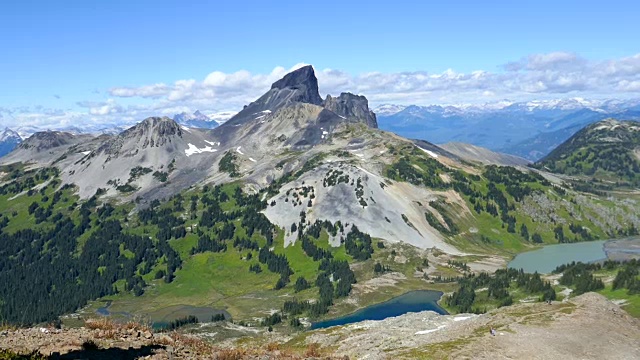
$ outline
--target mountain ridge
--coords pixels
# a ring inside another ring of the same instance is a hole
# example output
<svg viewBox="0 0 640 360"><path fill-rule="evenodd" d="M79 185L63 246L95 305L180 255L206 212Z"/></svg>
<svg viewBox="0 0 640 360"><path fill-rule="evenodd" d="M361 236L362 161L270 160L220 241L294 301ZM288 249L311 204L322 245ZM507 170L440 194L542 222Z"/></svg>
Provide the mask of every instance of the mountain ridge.
<svg viewBox="0 0 640 360"><path fill-rule="evenodd" d="M538 168L568 175L576 175L610 181L628 181L634 186L640 185L640 122L634 121L623 121L612 119L608 119L591 124L580 130L534 165Z"/></svg>

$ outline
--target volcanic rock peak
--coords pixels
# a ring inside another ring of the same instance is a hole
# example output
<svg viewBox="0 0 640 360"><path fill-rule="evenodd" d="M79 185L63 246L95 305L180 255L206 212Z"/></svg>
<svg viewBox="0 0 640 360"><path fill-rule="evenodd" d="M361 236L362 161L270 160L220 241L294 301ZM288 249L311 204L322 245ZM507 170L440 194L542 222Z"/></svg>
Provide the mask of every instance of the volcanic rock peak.
<svg viewBox="0 0 640 360"><path fill-rule="evenodd" d="M301 102L309 103L317 105L322 105L322 99L320 96L318 88L318 81L315 75L314 69L310 64L287 74L281 79L273 83L271 89L280 89L280 90L288 88L297 90L301 90L300 96L294 100Z"/></svg>

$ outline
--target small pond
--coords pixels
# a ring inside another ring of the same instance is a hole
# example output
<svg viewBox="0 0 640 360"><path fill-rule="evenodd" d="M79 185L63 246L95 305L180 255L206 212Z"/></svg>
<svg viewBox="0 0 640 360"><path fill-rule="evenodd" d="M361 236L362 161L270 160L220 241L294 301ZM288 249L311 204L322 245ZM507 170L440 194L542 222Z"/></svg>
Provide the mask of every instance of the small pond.
<svg viewBox="0 0 640 360"><path fill-rule="evenodd" d="M380 320L401 315L412 312L433 311L439 314L444 315L449 314L437 304L443 293L438 291L426 290L418 290L409 292L385 302L370 306L348 315L333 319L317 322L312 324L311 329L318 329L347 324L368 320Z"/></svg>
<svg viewBox="0 0 640 360"><path fill-rule="evenodd" d="M173 305L146 315L145 318L149 318L152 322L153 329L160 329L168 326L171 321L193 315L196 316L201 323L211 321L212 316L223 313L228 320L232 317L228 312L207 307L199 307L188 305ZM129 319L133 317L130 313L124 312L116 312L110 311L111 301L107 301L104 306L97 309L96 313L103 316L115 316L117 315Z"/></svg>

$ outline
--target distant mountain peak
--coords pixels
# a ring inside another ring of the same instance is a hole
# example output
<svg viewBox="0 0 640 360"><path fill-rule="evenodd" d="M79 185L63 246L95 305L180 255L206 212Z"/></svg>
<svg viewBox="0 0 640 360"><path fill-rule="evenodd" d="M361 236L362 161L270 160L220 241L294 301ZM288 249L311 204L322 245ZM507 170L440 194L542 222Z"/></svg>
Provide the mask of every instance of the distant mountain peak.
<svg viewBox="0 0 640 360"><path fill-rule="evenodd" d="M199 110L197 110L192 114L185 112L178 114L174 115L173 120L182 125L189 127L201 128L205 128L209 129L214 128L218 126L218 122L213 120L212 118L204 114Z"/></svg>
<svg viewBox="0 0 640 360"><path fill-rule="evenodd" d="M18 133L7 127L0 134L0 142L2 142L10 140L16 140L21 141L22 139Z"/></svg>
<svg viewBox="0 0 640 360"><path fill-rule="evenodd" d="M120 134L120 137L127 138L136 138L143 143L140 145L144 148L149 147L159 147L170 141L171 143L171 138L175 136L182 137L183 131L179 124L171 118L165 117L149 117Z"/></svg>
<svg viewBox="0 0 640 360"><path fill-rule="evenodd" d="M36 132L19 145L20 147L25 149L34 148L38 151L46 150L68 144L74 137L74 135L68 132L56 131L48 130L46 131Z"/></svg>

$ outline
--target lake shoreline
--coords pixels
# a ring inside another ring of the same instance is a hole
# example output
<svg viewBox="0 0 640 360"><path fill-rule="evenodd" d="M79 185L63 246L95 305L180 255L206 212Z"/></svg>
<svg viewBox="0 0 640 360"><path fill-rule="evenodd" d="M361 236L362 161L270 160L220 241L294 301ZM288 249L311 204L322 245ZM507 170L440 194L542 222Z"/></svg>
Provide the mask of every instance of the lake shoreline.
<svg viewBox="0 0 640 360"><path fill-rule="evenodd" d="M634 258L640 258L640 237L629 237L627 238L598 240L583 242L545 245L535 250L521 253L517 255L508 263L507 268L523 269L527 272L532 273L535 271L546 274L550 273L558 266L573 262L582 262L589 263L602 262L608 260L616 260L620 261L627 260Z"/></svg>
<svg viewBox="0 0 640 360"><path fill-rule="evenodd" d="M444 293L440 291L432 290L413 290L380 303L373 304L346 315L335 318L315 322L311 324L310 330L320 329L360 322L370 320L376 321L398 316L413 312L432 311L441 315L450 315L439 303L443 297Z"/></svg>

